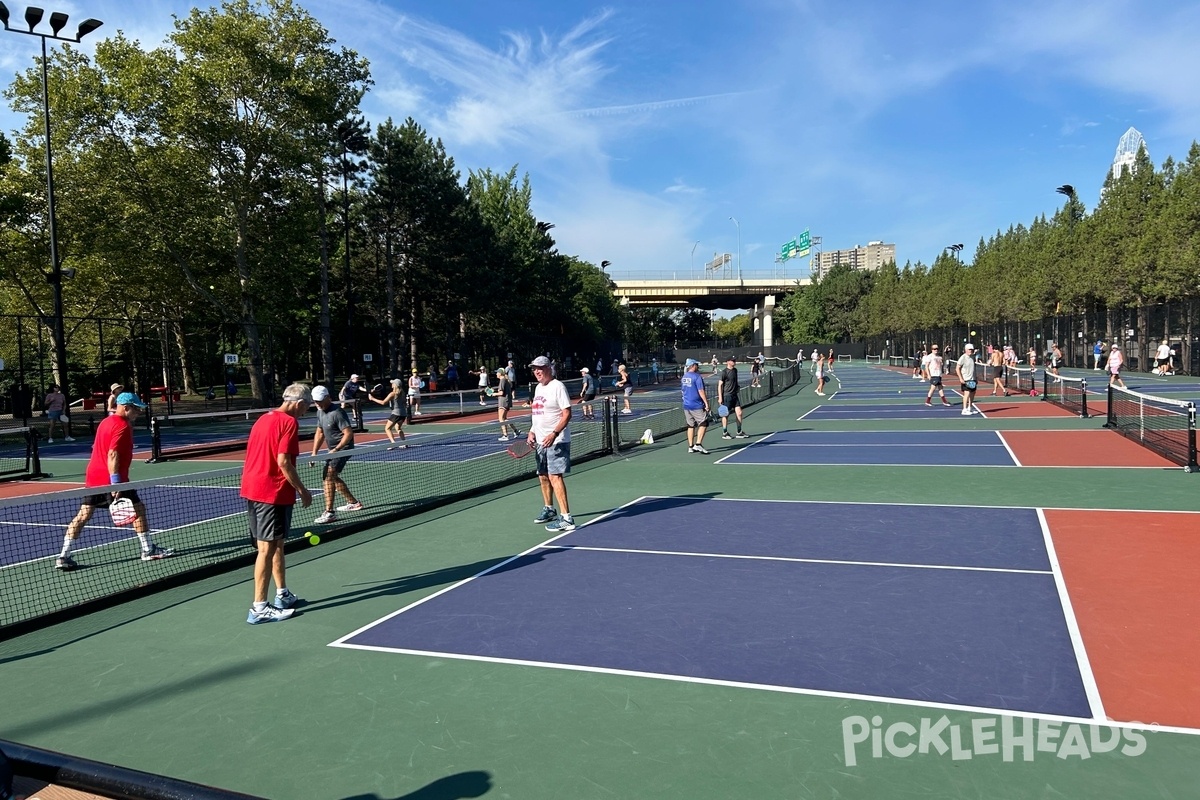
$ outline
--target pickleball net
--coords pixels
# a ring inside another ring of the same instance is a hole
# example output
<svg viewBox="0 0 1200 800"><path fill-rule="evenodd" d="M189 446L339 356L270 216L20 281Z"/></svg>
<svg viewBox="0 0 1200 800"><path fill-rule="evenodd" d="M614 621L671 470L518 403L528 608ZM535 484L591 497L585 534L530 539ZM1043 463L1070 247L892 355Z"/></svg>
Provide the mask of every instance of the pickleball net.
<svg viewBox="0 0 1200 800"><path fill-rule="evenodd" d="M150 420L151 440L151 457L149 463L173 460L181 460L241 451L245 449L250 430L256 420L271 409L266 407L232 411L220 411L154 416ZM339 402L349 416L356 430L363 430L362 404L351 401ZM315 414L310 414L301 419L301 436L311 436L315 429Z"/></svg>
<svg viewBox="0 0 1200 800"><path fill-rule="evenodd" d="M1197 470L1196 435L1196 411L1194 403L1149 395L1111 385L1108 388L1108 408L1105 426L1138 443L1191 472Z"/></svg>
<svg viewBox="0 0 1200 800"><path fill-rule="evenodd" d="M1047 371L1043 375L1043 399L1055 405L1065 409L1081 417L1089 417L1087 397L1088 392L1086 379L1051 374Z"/></svg>
<svg viewBox="0 0 1200 800"><path fill-rule="evenodd" d="M0 429L0 481L27 480L46 477L41 468L38 444L41 434L35 429L26 427Z"/></svg>
<svg viewBox="0 0 1200 800"><path fill-rule="evenodd" d="M1003 378L1003 383L1006 389L1023 392L1027 394L1036 388L1036 382L1037 372L1036 368L1030 367L1025 368L1013 366L1005 367Z"/></svg>
<svg viewBox="0 0 1200 800"><path fill-rule="evenodd" d="M175 551L173 557L142 562L139 542L132 528L114 526L106 510L96 510L71 551L77 569L62 572L55 568L68 524L95 489L80 489L0 500L0 639L96 609L233 569L250 569L255 551L248 533L245 501L240 498L241 466L189 475L139 481L118 487L139 492L155 544ZM383 524L536 476L536 458L512 458L506 450L512 439L502 438L498 420L443 433L427 432L427 426L406 427L406 439L390 443L376 422L358 436L341 475L363 508L358 511L337 511L349 501L338 494L332 504L337 519L322 526L314 521L326 508L321 476L326 454L300 456L297 468L314 497L311 507L296 506L287 541L288 550L307 547L305 532L317 533L322 540L389 535ZM595 402L596 420L584 420L577 414L570 425L572 463L580 463L635 446L648 427L656 438L680 432L685 426L677 385L634 395L632 415L620 415L621 398L613 396ZM765 371L759 388L742 387L741 400L745 407L777 395L809 375L793 367ZM314 413L302 419L301 453L310 453ZM517 413L507 425L526 434L529 416ZM715 399L715 383L709 379L709 392Z"/></svg>
<svg viewBox="0 0 1200 800"><path fill-rule="evenodd" d="M96 509L70 553L78 568L62 572L54 566L63 546L66 527L95 488L0 499L0 636L76 614L86 606L100 607L235 568L249 568L255 551L248 535L246 503L240 496L241 466L183 476L137 481L115 488L138 491L155 544L175 551L172 557L142 562L140 543L131 527L116 527L105 509ZM332 504L337 519L322 526L314 521L326 508L322 474L327 455L301 455L296 467L314 498L310 507L295 506L288 547L308 547L305 532L317 533L323 541L352 535L410 515L536 475L535 458L514 459L505 451L511 439L501 440L497 421L444 433L409 432L404 442L390 443L376 425L371 433L359 434L341 475L363 509L355 512L335 510L349 501L338 493ZM611 451L607 404L597 403L598 420L571 424L572 462L579 463ZM528 416L514 421L523 435L528 429ZM311 437L301 438L301 453L310 453Z"/></svg>

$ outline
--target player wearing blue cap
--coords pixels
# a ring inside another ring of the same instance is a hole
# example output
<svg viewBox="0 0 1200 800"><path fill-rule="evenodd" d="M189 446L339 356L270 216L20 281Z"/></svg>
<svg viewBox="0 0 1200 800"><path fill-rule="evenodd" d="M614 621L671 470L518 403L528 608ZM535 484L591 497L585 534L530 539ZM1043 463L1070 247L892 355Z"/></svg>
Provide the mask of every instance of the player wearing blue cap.
<svg viewBox="0 0 1200 800"><path fill-rule="evenodd" d="M147 406L132 392L123 392L116 397L116 413L105 418L98 426L88 466L85 475L85 487L105 487L129 482L129 470L133 454L133 423ZM132 523L141 547L141 561L157 560L173 555L171 550L157 546L152 540L145 507L136 490L102 492L85 497L77 515L67 526L62 548L54 568L64 571L75 570L77 565L70 555L75 542L97 508L107 508L116 499L127 499L132 502L135 515Z"/></svg>

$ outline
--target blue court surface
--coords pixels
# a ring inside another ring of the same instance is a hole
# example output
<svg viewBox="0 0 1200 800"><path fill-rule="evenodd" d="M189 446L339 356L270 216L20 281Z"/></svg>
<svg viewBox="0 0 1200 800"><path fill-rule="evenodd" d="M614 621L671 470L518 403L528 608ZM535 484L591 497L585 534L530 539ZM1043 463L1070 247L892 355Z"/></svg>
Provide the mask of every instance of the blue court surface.
<svg viewBox="0 0 1200 800"><path fill-rule="evenodd" d="M931 406L926 406L920 397L910 397L903 403L841 405L835 406L826 404L820 405L799 417L800 420L868 420L891 419L920 419L961 417L961 400L957 394L948 391L947 396L951 406L942 406L936 396ZM987 418L986 413L973 416Z"/></svg>
<svg viewBox="0 0 1200 800"><path fill-rule="evenodd" d="M1005 710L1089 718L1092 706L1073 643L1073 620L1065 611L1036 509L744 501L694 497L641 499L341 638L332 645L405 654L480 660L787 691L877 698L972 709Z"/></svg>
<svg viewBox="0 0 1200 800"><path fill-rule="evenodd" d="M720 459L717 463L739 465L894 465L917 466L1020 466L998 431L963 430L959 431L782 431L770 434Z"/></svg>
<svg viewBox="0 0 1200 800"><path fill-rule="evenodd" d="M62 546L65 527L79 511L81 500L76 491L69 496L37 504L0 508L0 568L56 556ZM246 505L238 487L202 487L166 484L138 489L139 496L145 504L152 531L155 535L245 512ZM136 538L131 527L118 527L113 524L106 509L97 508L79 537L79 549L88 550ZM135 543L130 550L113 556L121 561L139 549Z"/></svg>

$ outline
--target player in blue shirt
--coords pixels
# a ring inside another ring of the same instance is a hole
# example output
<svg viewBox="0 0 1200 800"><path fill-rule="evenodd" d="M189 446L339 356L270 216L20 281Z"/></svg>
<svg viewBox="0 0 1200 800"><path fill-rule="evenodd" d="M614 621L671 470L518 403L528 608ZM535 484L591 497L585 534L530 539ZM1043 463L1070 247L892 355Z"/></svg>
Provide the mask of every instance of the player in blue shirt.
<svg viewBox="0 0 1200 800"><path fill-rule="evenodd" d="M687 430L688 453L708 454L702 443L708 424L709 406L705 391L704 379L699 370L699 361L688 358L685 363L685 372L681 379L682 404Z"/></svg>

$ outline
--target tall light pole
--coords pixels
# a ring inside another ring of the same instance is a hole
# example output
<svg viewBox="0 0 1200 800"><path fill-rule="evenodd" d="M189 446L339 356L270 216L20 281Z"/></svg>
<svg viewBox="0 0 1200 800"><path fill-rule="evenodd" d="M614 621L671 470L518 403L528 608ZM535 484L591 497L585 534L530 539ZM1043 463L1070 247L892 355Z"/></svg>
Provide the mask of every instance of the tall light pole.
<svg viewBox="0 0 1200 800"><path fill-rule="evenodd" d="M700 242L697 240L694 245L691 252L691 262L690 269L691 267L691 272L694 276L694 255L697 248Z"/></svg>
<svg viewBox="0 0 1200 800"><path fill-rule="evenodd" d="M736 218L730 215L729 219L734 222L737 229L738 241L738 277L739 283L742 279L742 266L741 243L740 224Z"/></svg>
<svg viewBox="0 0 1200 800"><path fill-rule="evenodd" d="M58 35L68 22L68 15L60 12L51 12L49 20L52 33L42 33L34 30L41 21L45 13L43 9L31 6L26 8L24 18L29 30L23 31L9 26L10 13L5 4L0 1L0 19L6 31L39 37L41 41L41 64L48 207L47 216L50 253L50 271L45 277L51 285L53 293L53 334L55 359L59 372L58 383L66 394L67 358L65 341L62 284L63 279L74 274L73 270L62 270L58 252L56 222L56 212L52 157L50 111L48 92L48 74L47 39L78 42L86 35L100 27L104 23L91 17L79 24L76 34L73 38Z"/></svg>
<svg viewBox="0 0 1200 800"><path fill-rule="evenodd" d="M959 255L964 247L962 243L949 245L944 249L951 251L953 253L953 257L957 260L961 260Z"/></svg>

